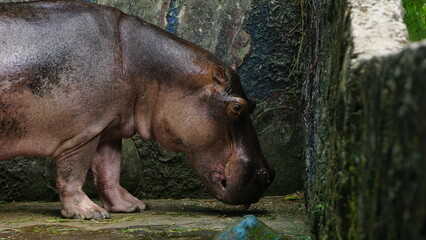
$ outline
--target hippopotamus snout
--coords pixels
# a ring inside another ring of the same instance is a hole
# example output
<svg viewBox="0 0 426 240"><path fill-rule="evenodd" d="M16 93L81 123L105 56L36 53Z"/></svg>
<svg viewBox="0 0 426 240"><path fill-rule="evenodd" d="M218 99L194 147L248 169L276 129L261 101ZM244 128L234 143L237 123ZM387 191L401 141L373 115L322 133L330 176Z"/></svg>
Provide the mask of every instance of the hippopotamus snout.
<svg viewBox="0 0 426 240"><path fill-rule="evenodd" d="M267 165L262 166L257 166L256 162L252 161L231 159L228 163L224 170L216 170L211 175L210 180L217 198L226 203L235 205L242 204L250 204L258 202L262 195L271 184L275 177L275 170ZM267 161L261 160L262 164Z"/></svg>

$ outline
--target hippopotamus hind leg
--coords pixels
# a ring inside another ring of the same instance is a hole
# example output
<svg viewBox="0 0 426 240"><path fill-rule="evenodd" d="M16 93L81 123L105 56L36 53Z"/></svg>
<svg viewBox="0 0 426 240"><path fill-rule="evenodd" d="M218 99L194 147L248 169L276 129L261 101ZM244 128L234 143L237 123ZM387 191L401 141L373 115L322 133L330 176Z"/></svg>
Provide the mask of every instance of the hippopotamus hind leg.
<svg viewBox="0 0 426 240"><path fill-rule="evenodd" d="M60 198L62 209L61 214L67 218L90 219L102 219L110 217L109 213L104 209L100 207L90 200L87 195L83 192L82 187L85 181L86 176L91 164L93 158L96 152L97 146L99 142L99 135L78 148L69 150L62 153L56 158L56 168L57 174L56 183Z"/></svg>
<svg viewBox="0 0 426 240"><path fill-rule="evenodd" d="M111 212L129 212L142 211L147 209L147 205L133 196L119 184L121 165L121 139L114 139L99 144L96 154L93 160L91 168L93 173L94 181L104 208Z"/></svg>

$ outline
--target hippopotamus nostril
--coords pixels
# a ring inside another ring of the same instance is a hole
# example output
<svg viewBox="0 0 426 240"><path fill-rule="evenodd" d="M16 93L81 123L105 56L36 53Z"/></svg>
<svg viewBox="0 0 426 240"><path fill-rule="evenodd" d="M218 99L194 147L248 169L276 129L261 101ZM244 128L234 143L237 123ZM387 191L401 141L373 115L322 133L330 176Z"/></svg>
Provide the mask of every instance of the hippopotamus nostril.
<svg viewBox="0 0 426 240"><path fill-rule="evenodd" d="M275 175L275 171L273 169L269 170L265 168L262 168L257 171L256 170L256 175L262 179L269 185L274 179Z"/></svg>
<svg viewBox="0 0 426 240"><path fill-rule="evenodd" d="M226 183L227 183L226 179L223 179L221 182L222 185L225 189L226 187Z"/></svg>
<svg viewBox="0 0 426 240"><path fill-rule="evenodd" d="M226 188L227 184L227 181L225 176L222 172L218 171L214 171L210 177L210 180L215 184L221 185L224 188Z"/></svg>

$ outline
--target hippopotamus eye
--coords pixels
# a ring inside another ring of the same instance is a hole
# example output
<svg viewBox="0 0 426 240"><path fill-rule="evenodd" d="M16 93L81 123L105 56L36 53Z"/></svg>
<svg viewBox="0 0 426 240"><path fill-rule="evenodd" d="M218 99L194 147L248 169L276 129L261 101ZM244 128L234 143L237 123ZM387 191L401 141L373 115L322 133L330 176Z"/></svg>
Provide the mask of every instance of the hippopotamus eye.
<svg viewBox="0 0 426 240"><path fill-rule="evenodd" d="M232 111L236 114L240 114L242 109L242 107L240 103L234 103L232 106Z"/></svg>
<svg viewBox="0 0 426 240"><path fill-rule="evenodd" d="M237 97L233 97L231 101L229 101L228 110L228 115L232 121L235 121L240 116L242 112L247 110L247 101L242 98Z"/></svg>

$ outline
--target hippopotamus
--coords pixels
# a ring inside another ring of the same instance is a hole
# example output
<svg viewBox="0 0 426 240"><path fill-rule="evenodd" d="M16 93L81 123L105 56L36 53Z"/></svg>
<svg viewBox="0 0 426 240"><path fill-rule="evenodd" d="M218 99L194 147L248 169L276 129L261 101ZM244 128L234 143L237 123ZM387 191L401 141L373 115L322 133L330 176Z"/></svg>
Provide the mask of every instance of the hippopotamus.
<svg viewBox="0 0 426 240"><path fill-rule="evenodd" d="M185 153L196 174L214 197L228 204L247 205L257 202L274 179L274 172L265 159L250 117L255 107L255 101L246 95L234 67L228 66L207 51L136 17L127 15L116 9L83 1L42 1L26 3L0 3L0 161L20 156L54 157L56 165L56 185L61 205L61 213L65 218L98 219L110 218L110 212L126 212L141 211L147 208L147 204L134 197L120 185L121 140L139 134L142 139L157 142L166 149ZM90 169L103 207L98 206L83 192L82 187Z"/></svg>

